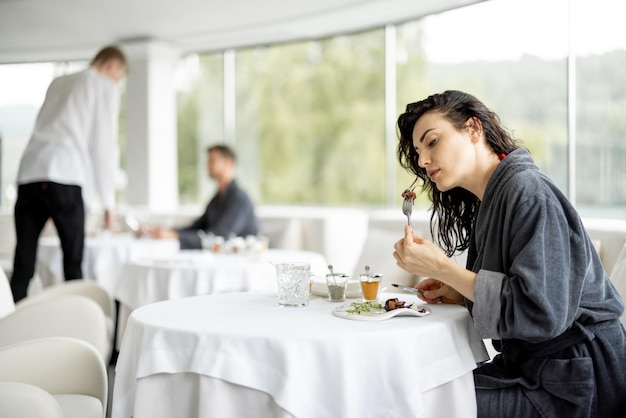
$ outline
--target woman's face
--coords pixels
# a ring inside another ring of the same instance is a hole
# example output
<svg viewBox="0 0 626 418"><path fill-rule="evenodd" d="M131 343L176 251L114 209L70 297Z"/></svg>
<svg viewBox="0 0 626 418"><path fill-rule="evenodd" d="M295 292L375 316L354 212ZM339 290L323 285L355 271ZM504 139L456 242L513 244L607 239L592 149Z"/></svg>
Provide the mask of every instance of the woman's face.
<svg viewBox="0 0 626 418"><path fill-rule="evenodd" d="M441 114L437 112L428 112L418 119L414 127L412 139L414 148L419 153L418 165L425 169L431 181L436 184L438 190L444 192L457 187L468 188L476 162L475 157L475 151L469 129L458 130Z"/></svg>

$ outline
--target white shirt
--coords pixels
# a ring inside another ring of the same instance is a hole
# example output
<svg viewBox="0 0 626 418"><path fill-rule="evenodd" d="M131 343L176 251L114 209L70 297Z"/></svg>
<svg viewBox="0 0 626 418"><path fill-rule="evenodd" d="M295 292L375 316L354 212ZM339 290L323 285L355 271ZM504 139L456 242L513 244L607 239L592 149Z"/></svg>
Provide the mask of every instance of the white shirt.
<svg viewBox="0 0 626 418"><path fill-rule="evenodd" d="M49 86L45 100L38 114L33 133L21 159L17 179L17 184L25 184L43 181L49 181L61 184L81 186L83 198L86 206L90 206L95 196L99 197L104 208L113 208L115 200L115 178L119 164L118 125L119 101L115 82L90 67L80 72L56 78Z"/></svg>

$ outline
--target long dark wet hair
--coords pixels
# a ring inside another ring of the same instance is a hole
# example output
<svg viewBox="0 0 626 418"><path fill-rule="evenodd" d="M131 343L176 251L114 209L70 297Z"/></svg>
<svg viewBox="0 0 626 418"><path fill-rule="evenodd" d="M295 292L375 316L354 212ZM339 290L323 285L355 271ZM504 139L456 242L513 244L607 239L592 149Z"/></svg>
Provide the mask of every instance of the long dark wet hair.
<svg viewBox="0 0 626 418"><path fill-rule="evenodd" d="M503 127L498 116L474 96L460 91L449 90L442 93L432 95L423 100L408 104L405 112L398 117L399 140L397 155L400 165L416 176L415 182L427 192L432 203L432 210L430 226L432 236L449 257L466 249L469 245L471 232L480 203L476 196L463 188L457 187L442 193L429 178L426 170L418 165L419 155L413 144L413 129L418 120L428 112L438 112L458 130L464 130L468 119L479 119L487 143L496 154L508 154L519 147L517 143Z"/></svg>

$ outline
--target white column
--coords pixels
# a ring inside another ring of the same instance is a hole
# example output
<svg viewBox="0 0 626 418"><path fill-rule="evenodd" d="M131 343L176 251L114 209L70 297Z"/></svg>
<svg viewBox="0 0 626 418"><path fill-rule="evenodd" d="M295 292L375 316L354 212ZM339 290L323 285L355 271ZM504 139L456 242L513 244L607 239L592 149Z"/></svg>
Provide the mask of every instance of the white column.
<svg viewBox="0 0 626 418"><path fill-rule="evenodd" d="M175 209L178 204L176 104L174 73L179 54L175 48L163 42L152 40L125 41L121 45L127 57L129 68L126 83L126 154L126 167L128 178L128 184L126 193L128 205L143 206L152 211L169 211Z"/></svg>

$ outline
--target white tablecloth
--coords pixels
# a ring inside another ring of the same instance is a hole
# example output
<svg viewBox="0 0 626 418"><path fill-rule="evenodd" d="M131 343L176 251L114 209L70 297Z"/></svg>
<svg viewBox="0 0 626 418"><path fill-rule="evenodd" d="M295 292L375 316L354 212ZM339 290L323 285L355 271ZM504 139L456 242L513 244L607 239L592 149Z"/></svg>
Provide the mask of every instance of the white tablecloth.
<svg viewBox="0 0 626 418"><path fill-rule="evenodd" d="M179 251L179 240L166 240L140 239L128 234L115 235L111 234L103 234L96 237L86 237L82 266L84 279L95 280L112 295L120 269L127 261L149 255L162 255L175 253ZM45 287L60 283L64 281L62 253L57 235L39 238L37 258L36 271Z"/></svg>
<svg viewBox="0 0 626 418"><path fill-rule="evenodd" d="M255 411L273 410L278 415L302 417L401 417L442 416L434 411L425 410L429 398L447 399L449 404L440 404L438 411L457 411L456 416L473 416L477 413L471 372L477 363L488 358L481 340L476 337L471 319L463 306L433 305L431 315L423 317L400 317L378 322L348 320L333 316L331 310L338 305L321 298L314 298L307 308L278 307L276 296L250 293L232 293L161 302L139 308L130 317L117 363L112 416L116 418L134 418L231 416L228 411L245 408L255 417ZM407 302L417 300L411 295L384 294L384 297L398 297Z"/></svg>
<svg viewBox="0 0 626 418"><path fill-rule="evenodd" d="M316 277L324 277L327 266L325 258L319 253L304 251L278 250L271 249L263 253L254 255L213 253L200 251L184 251L165 256L143 257L127 262L122 269L113 294L125 307L132 309L155 302L192 296L243 291L272 293L276 291L276 276L274 264L289 261L302 261L311 263L312 271Z"/></svg>

